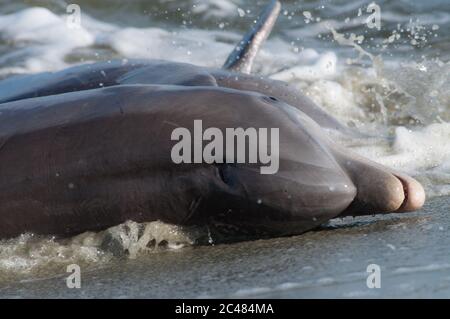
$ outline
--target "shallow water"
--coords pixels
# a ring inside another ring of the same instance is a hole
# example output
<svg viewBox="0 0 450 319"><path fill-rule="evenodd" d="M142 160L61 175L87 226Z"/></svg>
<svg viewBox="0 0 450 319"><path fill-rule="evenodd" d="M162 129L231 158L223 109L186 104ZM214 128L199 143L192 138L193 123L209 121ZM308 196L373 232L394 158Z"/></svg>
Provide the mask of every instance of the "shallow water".
<svg viewBox="0 0 450 319"><path fill-rule="evenodd" d="M293 237L262 240L225 245L191 247L141 255L135 259L122 259L109 262L81 272L81 289L67 289L65 267L61 267L59 275L52 278L10 283L0 289L0 297L45 297L164 298L211 298L215 297L238 298L310 298L314 297L363 298L393 297L400 298L425 297L450 297L450 257L449 253L450 205L447 198L432 199L420 213L337 220L319 230ZM368 274L366 270L369 264L378 264L381 269L381 289L368 289L366 283Z"/></svg>
<svg viewBox="0 0 450 319"><path fill-rule="evenodd" d="M0 297L29 296L180 297L222 296L267 297L328 297L449 296L450 268L447 233L449 227L450 185L450 3L445 0L417 1L377 1L381 8L381 30L371 29L366 24L368 1L283 1L283 9L274 31L256 61L255 72L292 83L344 123L374 136L391 136L387 138L355 139L336 137L340 143L373 160L409 173L422 182L430 199L425 209L415 214L371 217L334 221L326 229L295 237L198 248L197 243L215 243L206 230L184 229L158 223L147 225L127 224L106 232L85 234L62 241L25 234L19 238L0 242ZM160 58L219 68L266 1L220 0L157 1L79 0L82 12L81 29L68 29L64 15L67 3L61 0L33 0L23 1L3 0L0 4L0 79L17 74L57 70L75 64L118 58ZM65 265L78 263L83 268L83 289L76 291L67 289L63 278ZM365 269L370 262L380 264L383 274L382 289L367 289ZM145 225L144 236L138 235Z"/></svg>

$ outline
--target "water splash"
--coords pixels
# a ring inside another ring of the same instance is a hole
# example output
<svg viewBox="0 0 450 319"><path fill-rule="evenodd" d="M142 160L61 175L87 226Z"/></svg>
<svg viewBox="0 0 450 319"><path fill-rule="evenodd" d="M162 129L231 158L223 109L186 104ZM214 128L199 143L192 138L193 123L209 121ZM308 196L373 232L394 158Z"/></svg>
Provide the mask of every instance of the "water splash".
<svg viewBox="0 0 450 319"><path fill-rule="evenodd" d="M134 259L141 255L169 250L174 250L184 247L208 242L208 232L202 228L177 226L157 221L148 223L138 223L130 221L100 232L87 232L68 239L57 239L53 237L38 236L31 234L24 234L16 238L0 241L0 283L5 282L42 278L52 276L65 275L66 266L74 263L85 269L95 268L99 265L104 265L117 258L127 258Z"/></svg>

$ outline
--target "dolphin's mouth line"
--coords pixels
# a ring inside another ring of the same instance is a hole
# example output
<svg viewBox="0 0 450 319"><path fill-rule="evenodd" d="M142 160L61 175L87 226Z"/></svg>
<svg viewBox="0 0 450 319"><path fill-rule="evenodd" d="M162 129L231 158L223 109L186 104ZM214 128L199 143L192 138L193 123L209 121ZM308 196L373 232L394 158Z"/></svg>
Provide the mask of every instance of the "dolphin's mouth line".
<svg viewBox="0 0 450 319"><path fill-rule="evenodd" d="M426 195L422 185L414 179L406 175L401 174L396 172L391 173L402 183L404 195L404 200L402 204L398 210L398 212L409 212L417 210L423 206L426 198Z"/></svg>
<svg viewBox="0 0 450 319"><path fill-rule="evenodd" d="M399 179L402 184L403 188L404 198L404 200L402 204L399 209L400 210L407 206L409 198L409 194L407 185L405 185L405 182L397 176L395 174L394 176Z"/></svg>

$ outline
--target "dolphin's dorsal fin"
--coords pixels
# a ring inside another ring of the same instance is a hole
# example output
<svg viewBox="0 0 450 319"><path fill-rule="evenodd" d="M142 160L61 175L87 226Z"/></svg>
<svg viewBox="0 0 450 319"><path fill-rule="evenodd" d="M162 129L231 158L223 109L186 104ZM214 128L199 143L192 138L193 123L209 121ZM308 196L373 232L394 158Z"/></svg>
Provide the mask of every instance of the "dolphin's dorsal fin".
<svg viewBox="0 0 450 319"><path fill-rule="evenodd" d="M250 74L253 62L260 48L270 33L280 12L281 6L280 2L276 0L272 0L268 6L263 10L254 26L244 36L228 57L223 67L226 70L238 71L243 73Z"/></svg>

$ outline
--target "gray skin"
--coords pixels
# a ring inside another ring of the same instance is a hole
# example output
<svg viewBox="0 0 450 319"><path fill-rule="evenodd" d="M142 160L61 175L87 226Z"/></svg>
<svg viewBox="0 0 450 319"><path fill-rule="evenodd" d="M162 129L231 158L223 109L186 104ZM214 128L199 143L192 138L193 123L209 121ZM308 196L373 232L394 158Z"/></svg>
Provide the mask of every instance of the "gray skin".
<svg viewBox="0 0 450 319"><path fill-rule="evenodd" d="M409 210L405 205L421 196L416 186L417 195L405 197L401 180L366 160L355 157L331 142L319 126L303 112L277 99L258 93L211 86L121 85L116 86L21 100L0 104L0 237L7 238L26 232L67 236L90 230L99 230L130 220L141 222L157 220L182 225L205 225L229 227L253 237L296 234L309 230L334 217L355 214ZM186 127L192 131L194 119L202 119L204 127L216 127L222 129L230 127L280 128L280 170L274 175L261 175L257 164L174 164L170 157L172 147L171 134L175 127Z"/></svg>
<svg viewBox="0 0 450 319"><path fill-rule="evenodd" d="M287 83L262 77L220 69L211 69L185 63L181 63L159 60L136 60L132 59L123 61L119 60L76 66L54 73L50 72L31 75L12 77L0 82L0 103L8 102L23 99L112 86L131 84L156 84L190 86L216 86L256 92L268 95L284 101L305 113L324 128L328 128L352 135L360 134L343 125L311 101L296 88Z"/></svg>
<svg viewBox="0 0 450 319"><path fill-rule="evenodd" d="M99 230L131 219L139 222L156 220L183 225L213 225L224 224L248 232L283 235L304 232L343 212L355 198L356 189L351 180L340 166L324 141L319 127L304 114L286 104L261 94L214 87L189 87L161 85L125 85L17 101L1 105L0 133L2 141L0 156L0 237L11 237L27 232L67 236L89 230ZM194 119L202 119L204 127L216 127L223 130L228 127L280 128L280 169L275 175L260 175L259 164L174 164L170 156L172 147L177 141L171 141L171 133L175 127L186 127L192 131Z"/></svg>
<svg viewBox="0 0 450 319"><path fill-rule="evenodd" d="M271 1L260 19L232 53L225 64L227 70L218 70L167 61L113 61L73 67L59 72L15 77L0 82L0 238L10 238L25 232L67 236L90 230L100 230L130 220L141 222L159 220L174 224L208 226L225 233L242 234L247 237L299 234L335 217L417 210L424 204L425 196L422 186L412 178L351 153L331 141L322 128L334 129L344 134L359 135L341 124L288 84L248 74L258 50L274 25L281 6L277 1ZM191 129L196 119L202 119L204 128L280 128L280 170L272 175L260 175L259 164L175 164L170 157L172 146L171 133L176 126Z"/></svg>

